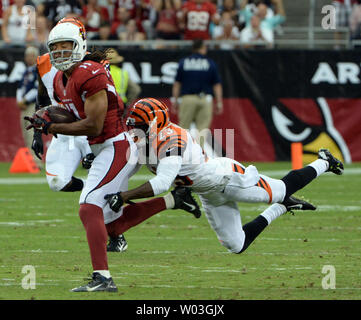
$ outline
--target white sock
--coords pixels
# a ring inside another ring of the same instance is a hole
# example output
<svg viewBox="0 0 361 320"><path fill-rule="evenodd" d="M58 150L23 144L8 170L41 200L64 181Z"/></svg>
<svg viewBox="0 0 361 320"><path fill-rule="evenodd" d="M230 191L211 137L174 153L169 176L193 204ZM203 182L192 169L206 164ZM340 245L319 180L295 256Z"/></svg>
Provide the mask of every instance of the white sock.
<svg viewBox="0 0 361 320"><path fill-rule="evenodd" d="M315 169L316 173L317 173L317 177L327 171L329 167L329 165L328 161L322 159L318 159L314 161L311 163L307 165L310 166Z"/></svg>
<svg viewBox="0 0 361 320"><path fill-rule="evenodd" d="M109 278L111 277L110 272L109 270L94 270L93 273L98 273L108 279Z"/></svg>
<svg viewBox="0 0 361 320"><path fill-rule="evenodd" d="M263 216L267 221L268 223L268 225L274 220L283 214L287 212L287 210L285 206L281 204L277 203L275 203L269 207L259 215Z"/></svg>
<svg viewBox="0 0 361 320"><path fill-rule="evenodd" d="M170 191L168 194L166 194L163 198L165 202L167 210L168 209L173 209L175 205L175 202L172 194L171 193Z"/></svg>

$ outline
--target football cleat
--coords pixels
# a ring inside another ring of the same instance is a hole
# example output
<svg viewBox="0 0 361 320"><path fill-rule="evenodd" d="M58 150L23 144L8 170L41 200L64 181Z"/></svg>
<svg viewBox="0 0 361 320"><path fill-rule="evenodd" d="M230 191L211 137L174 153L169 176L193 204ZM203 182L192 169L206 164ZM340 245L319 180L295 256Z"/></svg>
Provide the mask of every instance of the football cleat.
<svg viewBox="0 0 361 320"><path fill-rule="evenodd" d="M110 278L106 278L97 272L92 273L92 280L87 284L86 285L71 289L72 292L97 292L101 291L106 292L117 292L118 290L116 286L111 277Z"/></svg>
<svg viewBox="0 0 361 320"><path fill-rule="evenodd" d="M341 161L334 157L328 149L320 149L318 152L318 158L326 161L329 163L329 167L327 171L325 172L330 172L334 173L338 175L342 175L344 171L344 166L342 162Z"/></svg>
<svg viewBox="0 0 361 320"><path fill-rule="evenodd" d="M286 207L287 211L292 212L294 210L316 210L316 207L310 203L304 200L297 198L293 196L290 196L281 203Z"/></svg>
<svg viewBox="0 0 361 320"><path fill-rule="evenodd" d="M112 237L109 238L109 241L107 245L107 251L110 252L123 252L127 250L128 246L127 242L124 236L122 234L117 237L114 238Z"/></svg>
<svg viewBox="0 0 361 320"><path fill-rule="evenodd" d="M173 209L181 209L186 211L194 215L196 219L201 217L201 212L199 206L196 201L193 197L189 188L177 186L173 191L172 189L171 193L174 199L175 205Z"/></svg>

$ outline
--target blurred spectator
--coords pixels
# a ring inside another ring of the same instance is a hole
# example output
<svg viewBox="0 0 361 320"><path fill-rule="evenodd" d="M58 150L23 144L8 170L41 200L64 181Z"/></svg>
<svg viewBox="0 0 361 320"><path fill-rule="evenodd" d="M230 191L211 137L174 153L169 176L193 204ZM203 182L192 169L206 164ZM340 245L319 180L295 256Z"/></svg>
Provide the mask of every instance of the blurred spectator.
<svg viewBox="0 0 361 320"><path fill-rule="evenodd" d="M2 0L0 3L0 27L1 27L3 19L3 15L6 10L9 6L14 4L14 0Z"/></svg>
<svg viewBox="0 0 361 320"><path fill-rule="evenodd" d="M122 65L124 61L124 58L118 54L118 52L113 48L107 49L107 59L110 64L110 72L112 76L116 89L116 90L121 97L126 107L130 105L139 97L141 90L140 86L131 79L127 70L123 69Z"/></svg>
<svg viewBox="0 0 361 320"><path fill-rule="evenodd" d="M156 39L173 40L181 40L181 34L180 29L178 23L178 19L177 15L181 7L181 0L155 0L155 7L158 17L156 27L155 26L156 32Z"/></svg>
<svg viewBox="0 0 361 320"><path fill-rule="evenodd" d="M111 28L111 34L118 36L121 32L125 32L126 30L126 25L130 18L130 11L123 7L121 7L117 9L117 14L115 18L112 23Z"/></svg>
<svg viewBox="0 0 361 320"><path fill-rule="evenodd" d="M273 33L276 27L285 22L286 16L283 4L283 0L271 0L272 5L275 7L275 13L262 1L256 3L256 7L253 8L249 6L246 6L249 0L245 0L241 3L240 20L244 19L246 27L250 26L252 16L257 15L260 20L260 26L262 30L268 29Z"/></svg>
<svg viewBox="0 0 361 320"><path fill-rule="evenodd" d="M216 100L216 109L217 113L223 112L223 101L222 84L216 63L207 56L207 47L203 40L193 40L192 54L180 60L172 90L172 96L171 100L173 112L178 112L179 125L185 129L189 129L193 121L199 133L204 129L208 129L211 124L213 116L213 95ZM202 146L205 144L200 142Z"/></svg>
<svg viewBox="0 0 361 320"><path fill-rule="evenodd" d="M236 26L234 21L230 12L228 12L224 11L221 17L221 21L219 25L214 27L213 32L213 39L216 40L226 40L220 45L220 49L225 49L227 50L235 48L233 44L231 44L227 43L227 40L239 40L240 35L238 27Z"/></svg>
<svg viewBox="0 0 361 320"><path fill-rule="evenodd" d="M93 36L92 40L118 40L118 37L115 35L111 33L111 26L108 22L104 22L100 25L98 34L94 37Z"/></svg>
<svg viewBox="0 0 361 320"><path fill-rule="evenodd" d="M25 0L14 0L14 4L7 8L3 15L3 22L1 31L2 33L2 38L7 45L16 46L24 46L26 41L33 41L33 36L31 30L31 13L28 7L25 6Z"/></svg>
<svg viewBox="0 0 361 320"><path fill-rule="evenodd" d="M114 5L114 10L113 8L114 16L113 21L115 21L115 23L118 19L118 9L121 8L125 9L128 13L129 19L131 18L135 18L136 14L136 0L112 0Z"/></svg>
<svg viewBox="0 0 361 320"><path fill-rule="evenodd" d="M134 19L130 19L127 23L126 25L126 29L124 32L120 32L118 35L118 38L123 41L141 41L146 39L146 37L145 33L138 31L137 25L135 20Z"/></svg>
<svg viewBox="0 0 361 320"><path fill-rule="evenodd" d="M50 21L55 25L59 20L71 13L74 14L71 16L80 16L82 12L81 6L83 3L83 1L77 0L45 0L42 4L38 5L38 14L43 15Z"/></svg>
<svg viewBox="0 0 361 320"><path fill-rule="evenodd" d="M81 20L85 27L87 32L87 36L91 39L98 34L100 26L102 22L109 22L109 16L108 9L99 5L97 0L87 0L87 5L83 7L81 16Z"/></svg>
<svg viewBox="0 0 361 320"><path fill-rule="evenodd" d="M24 140L25 146L31 149L32 142L33 138L33 134L32 130L26 130L27 123L24 119L24 116L31 117L35 111L35 103L37 95L38 87L37 75L36 60L39 55L39 50L35 47L28 47L25 51L24 57L24 61L26 65L26 69L19 83L18 88L16 94L16 98L17 104L20 110L20 122ZM35 159L38 165L40 164L40 160Z"/></svg>
<svg viewBox="0 0 361 320"><path fill-rule="evenodd" d="M349 26L351 33L351 39L354 40L360 40L361 38L361 0L358 0L356 4L353 6L349 21Z"/></svg>
<svg viewBox="0 0 361 320"><path fill-rule="evenodd" d="M243 47L248 48L267 47L269 48L273 46L274 36L272 30L262 27L260 21L261 21L258 15L251 16L251 21L250 25L246 27L241 31L240 36L240 40Z"/></svg>
<svg viewBox="0 0 361 320"><path fill-rule="evenodd" d="M153 27L150 19L150 15L152 6L151 0L137 0L136 3L136 7L135 18L138 30L145 33L147 38L152 39L153 37Z"/></svg>
<svg viewBox="0 0 361 320"><path fill-rule="evenodd" d="M239 10L236 5L236 0L224 0L222 3L222 5L219 11L220 11L221 15L226 12L230 14L232 19L232 21L233 19L236 26L238 23L239 17L238 19L239 11Z"/></svg>
<svg viewBox="0 0 361 320"><path fill-rule="evenodd" d="M205 0L189 0L184 3L182 8L181 15L181 22L180 26L184 31L184 39L186 40L199 39L208 40L211 38L210 31L210 23L212 22L218 26L220 20L220 16L217 11L217 7L209 1Z"/></svg>
<svg viewBox="0 0 361 320"><path fill-rule="evenodd" d="M48 37L50 30L50 24L48 20L47 20L45 16L41 16L37 15L36 20L36 28L34 34L34 40L41 52L41 54L48 51L47 47L47 43Z"/></svg>

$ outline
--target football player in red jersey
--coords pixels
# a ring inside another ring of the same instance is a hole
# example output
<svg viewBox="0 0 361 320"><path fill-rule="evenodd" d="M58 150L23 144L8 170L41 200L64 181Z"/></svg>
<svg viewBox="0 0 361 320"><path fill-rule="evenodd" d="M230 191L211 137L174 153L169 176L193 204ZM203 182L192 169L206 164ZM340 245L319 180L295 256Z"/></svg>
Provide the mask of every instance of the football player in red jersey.
<svg viewBox="0 0 361 320"><path fill-rule="evenodd" d="M220 16L215 5L209 1L205 0L189 0L183 4L182 9L182 14L180 19L181 23L180 24L184 31L184 39L187 40L200 39L207 40L211 39L209 30L209 26L211 21L216 24L218 24L220 20Z"/></svg>
<svg viewBox="0 0 361 320"><path fill-rule="evenodd" d="M127 228L134 226L156 213L166 209L176 208L176 202L171 192L171 199L164 197L126 206L116 213L109 209L105 195L117 190L124 191L128 189L128 179L137 170L138 153L136 145L130 137L122 121L123 103L115 88L111 75L101 62L106 58L106 54L98 51L88 54L85 37L81 28L72 23L64 23L54 26L49 35L48 44L51 63L59 70L54 79L54 97L76 116L77 121L70 123L53 123L46 111L41 117L35 116L31 119L32 125L27 128L35 127L41 129L46 134L50 133L77 136L86 135L95 157L89 172L79 200L80 206L79 215L85 229L89 247L93 269L92 281L85 285L72 289L73 292L84 292L101 291L116 292L117 288L112 279L108 267L106 246L107 238L107 229L105 225L115 221Z"/></svg>

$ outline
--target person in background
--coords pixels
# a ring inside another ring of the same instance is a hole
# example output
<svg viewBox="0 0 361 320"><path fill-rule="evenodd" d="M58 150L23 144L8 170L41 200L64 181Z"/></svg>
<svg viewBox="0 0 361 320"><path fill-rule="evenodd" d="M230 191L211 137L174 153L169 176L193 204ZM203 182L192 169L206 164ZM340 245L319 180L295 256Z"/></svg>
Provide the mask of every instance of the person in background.
<svg viewBox="0 0 361 320"><path fill-rule="evenodd" d="M286 21L286 15L283 3L283 0L271 0L271 3L274 8L274 13L267 5L267 4L262 1L258 1L255 6L247 6L248 0L244 0L241 4L241 9L239 17L240 23L245 22L245 27L251 26L251 18L256 14L260 20L260 27L263 29L267 29L274 33L275 29L279 27L283 23Z"/></svg>
<svg viewBox="0 0 361 320"><path fill-rule="evenodd" d="M81 15L82 11L81 7L85 5L84 0L46 0L37 6L37 15L44 15L50 21L55 25L59 21L63 18L68 16L70 13L72 17Z"/></svg>
<svg viewBox="0 0 361 320"><path fill-rule="evenodd" d="M155 27L156 33L156 39L171 40L181 40L181 33L178 25L179 21L178 16L180 11L181 5L181 0L155 0L155 7L158 17L157 22Z"/></svg>
<svg viewBox="0 0 361 320"><path fill-rule="evenodd" d="M121 32L125 32L126 30L126 25L129 20L131 17L129 11L125 8L120 6L116 12L116 15L113 20L111 26L111 34L116 36L118 40L118 36Z"/></svg>
<svg viewBox="0 0 361 320"><path fill-rule="evenodd" d="M91 39L99 34L99 29L102 23L110 21L108 9L98 4L98 0L87 0L87 5L82 8L82 14L80 18L85 26L89 39Z"/></svg>
<svg viewBox="0 0 361 320"><path fill-rule="evenodd" d="M214 27L213 31L213 35L212 35L214 40L222 40L222 42L219 47L221 48L219 49L227 50L234 49L235 46L233 44L227 43L227 40L235 41L237 40L238 42L240 35L239 30L234 21L230 12L226 11L224 12L223 12L221 17L221 21L219 25Z"/></svg>
<svg viewBox="0 0 361 320"><path fill-rule="evenodd" d="M104 22L100 25L98 34L94 37L93 36L92 40L100 40L104 41L109 40L118 40L117 36L111 33L111 26L109 22Z"/></svg>
<svg viewBox="0 0 361 320"><path fill-rule="evenodd" d="M26 69L19 83L16 95L17 104L20 110L20 122L24 140L26 146L31 150L33 135L31 131L26 130L26 123L23 117L30 117L34 114L35 110L35 104L38 90L37 71L36 64L36 60L40 53L38 48L34 47L28 47L25 51L24 57L24 61L26 65ZM36 158L34 158L38 166L41 167L41 161Z"/></svg>
<svg viewBox="0 0 361 320"><path fill-rule="evenodd" d="M45 16L37 16L36 19L36 28L34 34L34 40L38 47L41 53L41 54L47 52L47 48L46 44L49 33L49 22Z"/></svg>
<svg viewBox="0 0 361 320"><path fill-rule="evenodd" d="M107 49L107 59L110 65L110 72L112 76L115 86L116 90L121 97L126 108L133 102L137 99L141 91L141 87L130 78L128 71L122 68L122 64L124 60L124 58L118 54L118 52L113 48Z"/></svg>
<svg viewBox="0 0 361 320"><path fill-rule="evenodd" d="M137 26L136 20L132 19L131 19L126 23L126 27L125 31L119 33L118 36L121 41L142 41L146 39L146 35L145 33L140 31Z"/></svg>
<svg viewBox="0 0 361 320"><path fill-rule="evenodd" d="M351 32L351 40L360 40L361 38L361 0L357 0L357 3L353 6L349 21L349 28Z"/></svg>
<svg viewBox="0 0 361 320"><path fill-rule="evenodd" d="M30 16L29 7L25 6L26 0L15 0L13 5L7 8L3 15L3 19L1 31L2 33L2 38L7 45L12 46L24 46L26 42L29 42L34 40L31 30Z"/></svg>
<svg viewBox="0 0 361 320"><path fill-rule="evenodd" d="M342 38L343 33L339 30L342 28L347 28L351 27L351 37L354 38L355 34L352 29L351 23L351 19L354 20L354 18L351 18L352 13L353 9L353 6L359 2L356 0L333 0L332 3L336 10L336 20L335 18L336 25L336 29L334 35L334 39L336 40L335 49L340 49L340 42Z"/></svg>
<svg viewBox="0 0 361 320"><path fill-rule="evenodd" d="M274 35L272 30L262 27L260 23L260 18L256 15L252 16L250 25L245 27L240 34L240 41L243 47L246 48L269 47L269 48L273 46L274 39Z"/></svg>
<svg viewBox="0 0 361 320"><path fill-rule="evenodd" d="M189 0L184 2L179 16L180 24L179 24L184 33L184 40L193 40L197 39L210 40L211 38L211 33L210 29L211 23L218 25L220 20L220 16L217 11L217 7L211 2L206 0Z"/></svg>
<svg viewBox="0 0 361 320"><path fill-rule="evenodd" d="M223 92L221 80L216 64L213 60L206 56L207 52L207 47L203 39L193 40L192 54L180 60L174 83L172 89L172 96L171 100L173 112L178 112L179 125L185 129L189 129L193 121L199 134L203 129L208 129L211 124L213 116L213 96L215 97L216 103L216 114L222 113L223 109Z"/></svg>

